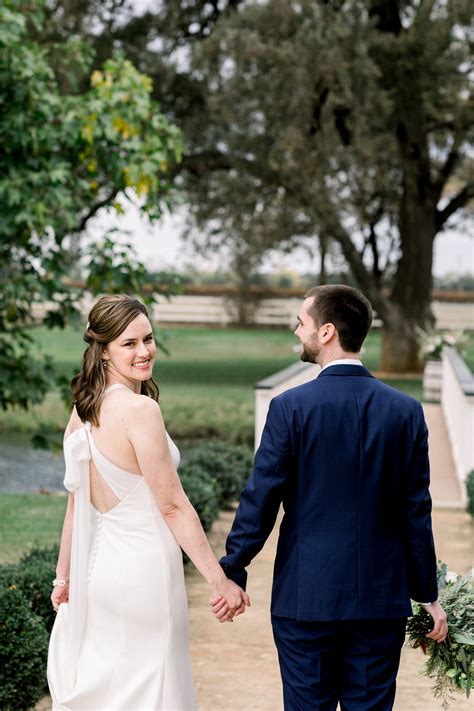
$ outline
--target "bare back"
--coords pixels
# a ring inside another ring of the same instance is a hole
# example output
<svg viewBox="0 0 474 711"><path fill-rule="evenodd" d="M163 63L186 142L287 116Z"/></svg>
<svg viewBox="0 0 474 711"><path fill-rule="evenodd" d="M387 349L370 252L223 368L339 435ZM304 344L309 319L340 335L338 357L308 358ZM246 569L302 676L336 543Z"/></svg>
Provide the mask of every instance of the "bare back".
<svg viewBox="0 0 474 711"><path fill-rule="evenodd" d="M111 462L132 475L142 476L135 452L128 438L128 427L127 414L135 398L144 396L135 394L125 387L121 387L105 394L100 408L99 417L100 426L91 428L91 434L96 448ZM92 459L90 459L90 498L94 507L103 514L116 506L120 500L101 475ZM65 435L66 436L84 425L74 408Z"/></svg>

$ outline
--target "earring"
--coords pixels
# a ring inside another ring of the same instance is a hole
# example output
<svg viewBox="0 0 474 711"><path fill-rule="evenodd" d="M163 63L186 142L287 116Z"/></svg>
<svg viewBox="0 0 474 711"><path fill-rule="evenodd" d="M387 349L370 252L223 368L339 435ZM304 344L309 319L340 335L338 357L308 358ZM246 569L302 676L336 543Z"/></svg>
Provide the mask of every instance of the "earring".
<svg viewBox="0 0 474 711"><path fill-rule="evenodd" d="M102 361L101 361L104 368L108 367L107 366L107 359L102 359Z"/></svg>

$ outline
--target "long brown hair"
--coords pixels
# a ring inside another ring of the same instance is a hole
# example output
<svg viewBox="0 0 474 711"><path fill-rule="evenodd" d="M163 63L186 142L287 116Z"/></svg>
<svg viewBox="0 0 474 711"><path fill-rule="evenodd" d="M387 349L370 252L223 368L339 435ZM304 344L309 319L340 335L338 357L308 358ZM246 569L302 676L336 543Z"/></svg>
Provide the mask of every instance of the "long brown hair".
<svg viewBox="0 0 474 711"><path fill-rule="evenodd" d="M127 295L107 295L100 298L90 311L87 325L83 338L88 345L84 353L81 371L71 380L71 386L73 401L80 419L84 422L88 421L95 426L99 426L99 413L101 400L106 386L106 372L104 366L103 352L108 343L116 339L138 315L143 314L148 317L147 308L137 299ZM141 383L141 393L158 401L159 393L157 384L151 378Z"/></svg>

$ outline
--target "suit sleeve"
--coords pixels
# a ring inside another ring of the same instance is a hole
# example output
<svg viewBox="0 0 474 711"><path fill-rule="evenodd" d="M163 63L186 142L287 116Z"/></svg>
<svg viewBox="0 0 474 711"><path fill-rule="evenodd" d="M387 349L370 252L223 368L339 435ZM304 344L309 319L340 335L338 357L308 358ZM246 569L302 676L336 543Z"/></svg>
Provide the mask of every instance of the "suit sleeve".
<svg viewBox="0 0 474 711"><path fill-rule="evenodd" d="M242 494L233 524L226 543L226 554L220 562L227 576L245 589L247 577L246 567L262 548L273 528L283 496L289 473L291 449L288 427L279 398L275 398L271 401L260 445L255 456L254 466Z"/></svg>
<svg viewBox="0 0 474 711"><path fill-rule="evenodd" d="M428 432L421 405L417 402L417 425L407 484L406 528L407 532L407 552L409 593L411 598L416 601L435 601L438 595L437 582L437 568L431 518L432 503L429 491L430 473L428 454Z"/></svg>

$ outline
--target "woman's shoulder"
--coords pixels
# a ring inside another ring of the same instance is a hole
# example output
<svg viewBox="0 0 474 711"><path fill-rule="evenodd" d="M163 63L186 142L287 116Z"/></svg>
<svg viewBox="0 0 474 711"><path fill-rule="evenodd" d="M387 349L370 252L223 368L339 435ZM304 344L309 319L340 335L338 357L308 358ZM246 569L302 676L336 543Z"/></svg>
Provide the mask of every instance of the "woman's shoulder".
<svg viewBox="0 0 474 711"><path fill-rule="evenodd" d="M159 404L153 399L145 395L134 394L130 399L122 420L126 430L129 435L135 434L139 436L144 433L149 433L153 432L157 434L165 429L165 427Z"/></svg>
<svg viewBox="0 0 474 711"><path fill-rule="evenodd" d="M126 414L128 413L135 418L141 420L151 417L161 417L161 411L158 402L146 395L133 393L125 394L126 400Z"/></svg>

